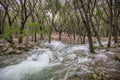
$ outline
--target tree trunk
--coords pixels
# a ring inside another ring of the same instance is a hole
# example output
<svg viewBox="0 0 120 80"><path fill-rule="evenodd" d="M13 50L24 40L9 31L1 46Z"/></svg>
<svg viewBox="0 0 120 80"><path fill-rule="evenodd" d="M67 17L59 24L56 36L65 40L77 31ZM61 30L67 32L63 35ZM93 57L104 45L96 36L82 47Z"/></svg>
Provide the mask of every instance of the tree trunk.
<svg viewBox="0 0 120 80"><path fill-rule="evenodd" d="M100 46L103 47L102 42L101 44L100 38L97 32L94 27L93 21L91 19L92 28L98 41Z"/></svg>
<svg viewBox="0 0 120 80"><path fill-rule="evenodd" d="M73 38L75 42L76 38L75 28L74 31Z"/></svg>
<svg viewBox="0 0 120 80"><path fill-rule="evenodd" d="M21 25L19 35L19 43L20 45L23 41L23 32L25 24L22 20Z"/></svg>
<svg viewBox="0 0 120 80"><path fill-rule="evenodd" d="M118 23L119 19L119 6L118 6L116 1L115 0L114 9L114 20L113 18L114 22L113 30L114 32L113 31L114 35L114 43L116 44L118 41L119 28L119 21Z"/></svg>
<svg viewBox="0 0 120 80"><path fill-rule="evenodd" d="M19 44L21 44L23 42L23 37L21 35L19 36ZM21 34L21 33L20 33Z"/></svg>
<svg viewBox="0 0 120 80"><path fill-rule="evenodd" d="M110 26L109 32L108 43L107 47L110 47L111 43L112 31L112 27Z"/></svg>
<svg viewBox="0 0 120 80"><path fill-rule="evenodd" d="M118 41L118 32L119 28L116 22L115 23L115 24L113 28L114 28L113 32L114 38L114 43L116 44Z"/></svg>
<svg viewBox="0 0 120 80"><path fill-rule="evenodd" d="M108 43L107 47L110 47L111 43L112 34L112 30L113 24L112 25L113 20L113 16L112 7L112 0L110 0L110 24L109 22L110 26L109 31Z"/></svg>
<svg viewBox="0 0 120 80"><path fill-rule="evenodd" d="M35 28L34 38L35 44L37 41L37 35L36 30Z"/></svg>
<svg viewBox="0 0 120 80"><path fill-rule="evenodd" d="M50 44L51 42L51 31L49 35L48 33L48 40Z"/></svg>
<svg viewBox="0 0 120 80"><path fill-rule="evenodd" d="M90 29L87 31L88 35L89 47L91 53L95 53L93 45L92 37Z"/></svg>
<svg viewBox="0 0 120 80"><path fill-rule="evenodd" d="M86 32L83 36L82 44L85 44L85 42L86 34L85 36Z"/></svg>
<svg viewBox="0 0 120 80"><path fill-rule="evenodd" d="M61 30L60 32L59 30L59 40L61 40L62 34Z"/></svg>

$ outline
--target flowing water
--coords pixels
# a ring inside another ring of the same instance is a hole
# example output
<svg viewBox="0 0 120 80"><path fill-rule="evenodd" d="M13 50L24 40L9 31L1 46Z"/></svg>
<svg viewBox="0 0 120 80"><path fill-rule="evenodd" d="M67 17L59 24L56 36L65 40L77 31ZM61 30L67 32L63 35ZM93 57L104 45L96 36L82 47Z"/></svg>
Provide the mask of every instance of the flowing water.
<svg viewBox="0 0 120 80"><path fill-rule="evenodd" d="M37 47L31 51L32 55L33 56L30 56L25 60L15 65L11 65L0 69L0 80L66 80L68 76L74 75L76 73L80 74L84 74L91 73L91 71L90 71L92 67L87 66L90 64L94 64L96 59L97 60L101 60L105 61L109 58L102 53L100 54L95 55L95 59L94 61L90 56L89 58L89 53L88 44L82 45L72 45L64 44L61 42L57 41L53 41L50 43L47 43L47 42L39 44L45 48L43 48ZM104 51L99 51L101 52L105 51L103 50Z"/></svg>

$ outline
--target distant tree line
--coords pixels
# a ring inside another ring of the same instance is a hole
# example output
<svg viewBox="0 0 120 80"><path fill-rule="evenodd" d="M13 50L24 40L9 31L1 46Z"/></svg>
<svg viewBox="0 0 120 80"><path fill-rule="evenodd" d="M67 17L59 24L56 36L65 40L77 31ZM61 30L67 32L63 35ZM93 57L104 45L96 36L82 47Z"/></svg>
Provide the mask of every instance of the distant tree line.
<svg viewBox="0 0 120 80"><path fill-rule="evenodd" d="M93 45L93 42L92 37L96 37L101 47L103 47L100 37L107 37L108 39L108 43L107 47L110 47L112 38L113 36L114 43L118 43L118 38L120 34L120 25L119 27L120 19L120 7L117 2L117 0L0 0L0 38L4 39L9 42L9 43L14 44L14 38L17 38L20 45L23 41L23 37L27 37L28 41L31 36L34 41L37 42L38 38L37 36L39 35L41 40L44 40L45 35L46 36L48 37L48 41L51 42L51 37L52 33L59 33L59 40L63 39L62 38L62 33L66 33L71 40L71 34L73 38L75 40L77 35L78 42L79 41L83 44L85 43L85 39L87 35L90 49L90 52L95 53Z"/></svg>

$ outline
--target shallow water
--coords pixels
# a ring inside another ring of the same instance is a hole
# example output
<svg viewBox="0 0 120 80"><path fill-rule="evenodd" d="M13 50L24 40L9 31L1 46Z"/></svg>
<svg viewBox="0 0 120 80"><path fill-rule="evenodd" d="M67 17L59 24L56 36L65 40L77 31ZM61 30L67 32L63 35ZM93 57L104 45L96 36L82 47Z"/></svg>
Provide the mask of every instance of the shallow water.
<svg viewBox="0 0 120 80"><path fill-rule="evenodd" d="M39 47L32 50L31 53L33 53L33 55L28 57L27 59L15 65L11 65L0 69L0 80L66 80L67 77L72 75L77 72L76 71L76 70L81 74L84 74L92 72L90 70L91 67L88 67L88 64L94 64L95 62L95 60L100 60L107 61L108 57L103 54L98 54L93 57L95 57L94 60L90 57L89 56L89 48L87 44L83 45L73 45L63 44L62 42L56 41L52 41L51 43L47 43L47 42L39 44L41 45L45 47L46 48L39 48ZM77 70L79 68L78 67L81 69ZM80 55L82 56L77 56ZM84 55L86 56L83 56Z"/></svg>

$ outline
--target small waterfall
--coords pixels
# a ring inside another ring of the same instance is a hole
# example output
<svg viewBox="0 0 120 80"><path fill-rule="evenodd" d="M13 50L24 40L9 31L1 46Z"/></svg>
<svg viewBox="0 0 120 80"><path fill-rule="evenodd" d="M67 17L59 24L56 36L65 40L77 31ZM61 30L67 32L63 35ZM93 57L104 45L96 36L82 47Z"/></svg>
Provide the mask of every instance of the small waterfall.
<svg viewBox="0 0 120 80"><path fill-rule="evenodd" d="M48 49L39 49L35 51L37 52L41 51L43 53L36 53L29 57L28 58L28 59L16 65L12 65L7 67L0 72L0 80L22 80L22 77L25 75L29 74L33 74L37 72L42 70L42 69L51 65L50 62L50 61L52 58L52 52Z"/></svg>
<svg viewBox="0 0 120 80"><path fill-rule="evenodd" d="M0 71L0 80L51 80L49 79L57 80L63 78L64 80L65 75L66 75L75 69L76 69L77 65L78 64L82 62L86 63L89 59L82 57L83 58L78 57L76 52L81 53L81 51L85 54L87 54L82 51L89 51L87 43L86 45L71 45L63 44L62 42L56 41L52 41L51 43L45 42L40 44L46 48L42 48L32 49L34 50L30 53L33 53L33 55L29 57L25 60L15 65L12 65L5 68ZM60 71L62 73L57 73ZM85 67L82 69L85 70Z"/></svg>

